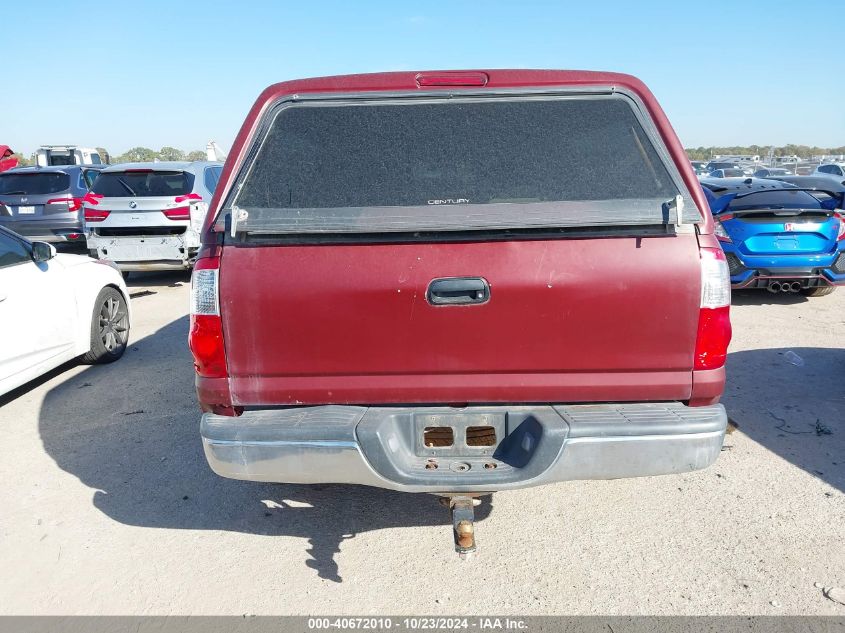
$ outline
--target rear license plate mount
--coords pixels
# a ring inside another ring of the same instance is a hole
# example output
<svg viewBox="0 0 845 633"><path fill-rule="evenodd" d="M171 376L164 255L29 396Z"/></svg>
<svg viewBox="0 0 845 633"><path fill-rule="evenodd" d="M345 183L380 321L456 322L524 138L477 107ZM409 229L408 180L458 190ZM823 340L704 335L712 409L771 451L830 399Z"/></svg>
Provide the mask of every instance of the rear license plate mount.
<svg viewBox="0 0 845 633"><path fill-rule="evenodd" d="M501 441L508 435L507 414L500 412L478 413L467 413L457 412L441 413L423 413L414 415L414 425L415 451L418 456L432 457L443 456L469 456L492 455Z"/></svg>

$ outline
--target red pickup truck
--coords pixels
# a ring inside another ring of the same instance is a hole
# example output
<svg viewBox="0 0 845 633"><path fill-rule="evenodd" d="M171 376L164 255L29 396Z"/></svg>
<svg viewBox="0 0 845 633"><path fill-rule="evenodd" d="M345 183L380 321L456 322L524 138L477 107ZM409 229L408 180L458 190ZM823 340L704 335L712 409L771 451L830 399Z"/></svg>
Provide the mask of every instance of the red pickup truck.
<svg viewBox="0 0 845 633"><path fill-rule="evenodd" d="M211 469L225 477L265 482L348 483L443 495L451 508L458 552L474 551L472 507L480 494L573 479L603 479L685 472L710 466L720 453L727 414L718 402L725 383L724 363L730 338L728 270L703 193L679 142L654 97L638 79L622 74L573 71L491 70L487 71L402 72L307 79L276 84L261 93L237 136L212 201L192 282L190 345L195 361L204 448Z"/></svg>

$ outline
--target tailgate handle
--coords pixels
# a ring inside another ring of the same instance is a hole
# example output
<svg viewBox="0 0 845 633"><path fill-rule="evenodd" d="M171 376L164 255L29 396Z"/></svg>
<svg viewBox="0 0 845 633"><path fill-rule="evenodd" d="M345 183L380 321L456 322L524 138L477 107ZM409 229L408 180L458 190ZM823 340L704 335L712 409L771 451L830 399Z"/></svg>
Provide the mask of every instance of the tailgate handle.
<svg viewBox="0 0 845 633"><path fill-rule="evenodd" d="M433 305L456 305L479 304L487 302L490 297L490 288L488 283L485 279L478 277L456 277L435 279L430 282L427 292L427 301Z"/></svg>

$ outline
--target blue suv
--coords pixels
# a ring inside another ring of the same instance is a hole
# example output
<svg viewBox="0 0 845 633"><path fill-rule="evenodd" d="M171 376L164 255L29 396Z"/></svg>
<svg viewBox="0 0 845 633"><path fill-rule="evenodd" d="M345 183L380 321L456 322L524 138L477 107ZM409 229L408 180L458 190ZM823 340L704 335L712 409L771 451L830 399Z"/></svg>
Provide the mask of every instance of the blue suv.
<svg viewBox="0 0 845 633"><path fill-rule="evenodd" d="M804 189L792 184L775 180L748 178L702 179L702 184L716 222L716 234L727 257L733 289L765 288L772 292L803 293L809 296L823 296L833 292L836 285L845 284L845 220L839 211L843 206L843 194L834 190Z"/></svg>

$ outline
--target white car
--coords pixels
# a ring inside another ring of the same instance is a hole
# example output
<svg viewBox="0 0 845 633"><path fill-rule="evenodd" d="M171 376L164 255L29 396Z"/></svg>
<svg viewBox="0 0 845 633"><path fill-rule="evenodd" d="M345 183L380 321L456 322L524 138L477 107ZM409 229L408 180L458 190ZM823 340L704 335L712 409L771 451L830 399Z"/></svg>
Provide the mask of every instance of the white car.
<svg viewBox="0 0 845 633"><path fill-rule="evenodd" d="M174 162L130 163L112 166L100 171L89 195L85 199L84 213L87 246L92 257L112 260L122 271L183 270L191 268L198 252L202 227L214 191L222 171L222 163L202 161L190 162Z"/></svg>
<svg viewBox="0 0 845 633"><path fill-rule="evenodd" d="M65 362L78 357L85 363L107 363L119 359L125 351L128 339L131 316L128 291L120 273L110 262L95 260L82 255L58 254L53 246L45 242L33 242L0 226L0 395L18 387Z"/></svg>
<svg viewBox="0 0 845 633"><path fill-rule="evenodd" d="M826 163L818 166L813 173L813 175L830 176L840 179L845 177L845 163Z"/></svg>

